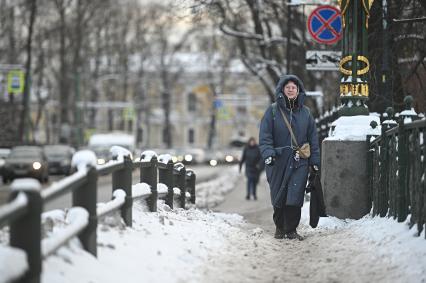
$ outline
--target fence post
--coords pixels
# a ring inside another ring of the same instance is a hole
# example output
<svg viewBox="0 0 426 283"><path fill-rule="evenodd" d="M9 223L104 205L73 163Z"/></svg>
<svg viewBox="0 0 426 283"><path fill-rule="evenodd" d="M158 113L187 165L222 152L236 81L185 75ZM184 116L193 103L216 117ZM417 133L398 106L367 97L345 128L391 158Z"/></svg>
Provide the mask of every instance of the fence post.
<svg viewBox="0 0 426 283"><path fill-rule="evenodd" d="M77 189L73 193L73 206L79 206L84 208L88 211L89 215L89 219L88 224L84 230L78 236L85 250L91 253L92 255L97 256L97 211L96 207L97 201L97 184L98 174L95 166L90 165L87 170L87 180L85 184Z"/></svg>
<svg viewBox="0 0 426 283"><path fill-rule="evenodd" d="M379 213L381 217L386 217L388 210L388 205L389 195L388 191L389 189L388 182L388 178L389 154L388 143L389 138L386 135L386 128L382 127L381 132L382 139L380 142L381 146L380 151L380 159L381 163L380 172L380 177L379 200Z"/></svg>
<svg viewBox="0 0 426 283"><path fill-rule="evenodd" d="M35 179L31 185L21 183L21 180L12 182L12 192L10 197L10 201L14 199L21 192L25 194L28 200L27 210L25 214L15 221L10 224L10 246L24 250L27 256L27 260L29 268L25 275L17 282L27 282L36 283L40 282L40 277L42 269L41 240L41 216L43 204L40 193L41 187L40 183Z"/></svg>
<svg viewBox="0 0 426 283"><path fill-rule="evenodd" d="M167 204L172 210L173 208L173 203L174 195L173 186L174 188L173 179L173 169L174 165L172 160L169 160L166 164L164 163L159 163L158 166L159 179L159 183L162 183L166 185L168 189L168 192L165 200L165 204Z"/></svg>
<svg viewBox="0 0 426 283"><path fill-rule="evenodd" d="M193 170L187 170L186 173L186 185L187 189L191 195L190 202L193 204L195 204L196 200L195 190L195 186L196 176Z"/></svg>
<svg viewBox="0 0 426 283"><path fill-rule="evenodd" d="M173 176L173 181L174 185L180 189L180 195L178 199L179 200L179 204L181 208L185 208L185 204L186 196L185 198L186 190L186 178L185 180L186 171L185 166L181 163L177 163L174 165Z"/></svg>
<svg viewBox="0 0 426 283"><path fill-rule="evenodd" d="M404 121L404 117L401 117L399 122L398 135L398 188L399 186L397 197L398 195L398 222L403 222L406 218L408 213L407 208L407 181L408 176L407 174L408 142L407 135L405 130Z"/></svg>
<svg viewBox="0 0 426 283"><path fill-rule="evenodd" d="M147 203L150 211L153 212L157 211L157 201L158 197L157 186L157 158L156 156L152 156L152 158L148 161L141 161L140 174L140 182L142 183L146 183L150 185L151 191L151 196L147 199Z"/></svg>
<svg viewBox="0 0 426 283"><path fill-rule="evenodd" d="M116 171L112 173L112 188L113 192L118 189L124 190L126 194L125 198L125 202L121 208L121 215L125 223L128 227L132 227L132 206L133 202L132 193L132 174L133 164L129 156L123 156L124 160L124 168Z"/></svg>

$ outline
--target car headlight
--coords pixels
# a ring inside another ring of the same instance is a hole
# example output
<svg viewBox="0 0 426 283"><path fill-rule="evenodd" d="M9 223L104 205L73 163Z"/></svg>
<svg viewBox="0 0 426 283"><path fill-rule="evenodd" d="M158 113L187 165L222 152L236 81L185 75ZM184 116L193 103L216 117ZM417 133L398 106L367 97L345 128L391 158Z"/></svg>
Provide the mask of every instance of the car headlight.
<svg viewBox="0 0 426 283"><path fill-rule="evenodd" d="M188 155L185 155L184 159L186 160L184 161L191 162L193 160L193 156L189 154L187 154Z"/></svg>
<svg viewBox="0 0 426 283"><path fill-rule="evenodd" d="M175 163L178 161L178 158L175 156L172 156L172 160L174 164Z"/></svg>
<svg viewBox="0 0 426 283"><path fill-rule="evenodd" d="M32 165L33 169L38 170L42 167L41 163L39 162L34 162Z"/></svg>
<svg viewBox="0 0 426 283"><path fill-rule="evenodd" d="M5 160L4 159L0 159L0 167L3 167L5 163Z"/></svg>
<svg viewBox="0 0 426 283"><path fill-rule="evenodd" d="M216 166L217 165L217 161L213 159L211 160L209 161L211 162L209 162L211 166Z"/></svg>
<svg viewBox="0 0 426 283"><path fill-rule="evenodd" d="M98 166L99 165L102 165L106 163L105 159L101 158L100 157L97 161Z"/></svg>
<svg viewBox="0 0 426 283"><path fill-rule="evenodd" d="M184 159L185 158L181 155L180 155L178 156L177 157L177 161L182 162Z"/></svg>
<svg viewBox="0 0 426 283"><path fill-rule="evenodd" d="M230 155L227 155L225 158L226 162L230 162L229 163L234 161L234 157Z"/></svg>

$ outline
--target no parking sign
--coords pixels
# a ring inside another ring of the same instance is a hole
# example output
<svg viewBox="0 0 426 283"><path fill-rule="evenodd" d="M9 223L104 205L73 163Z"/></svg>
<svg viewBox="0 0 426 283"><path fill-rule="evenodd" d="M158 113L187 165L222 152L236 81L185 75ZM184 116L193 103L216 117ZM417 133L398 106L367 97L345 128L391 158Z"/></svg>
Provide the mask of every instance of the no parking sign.
<svg viewBox="0 0 426 283"><path fill-rule="evenodd" d="M342 30L341 14L339 10L333 6L325 5L317 8L311 13L308 19L308 30L310 34L315 41L319 43L328 44L333 44L337 42L341 38Z"/></svg>

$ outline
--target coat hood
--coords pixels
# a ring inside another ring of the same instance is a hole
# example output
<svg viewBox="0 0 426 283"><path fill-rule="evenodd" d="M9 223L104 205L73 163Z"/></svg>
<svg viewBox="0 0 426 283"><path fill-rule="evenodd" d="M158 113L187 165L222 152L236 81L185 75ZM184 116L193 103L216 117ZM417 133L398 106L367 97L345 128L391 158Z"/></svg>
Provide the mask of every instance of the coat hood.
<svg viewBox="0 0 426 283"><path fill-rule="evenodd" d="M297 98L299 107L302 107L305 99L306 95L305 89L302 81L295 75L289 74L291 75L285 75L281 76L278 83L277 83L275 92L277 103L281 98L283 102L284 100L284 94L282 90L284 85L288 83L290 81L294 82L298 86L299 92L298 98Z"/></svg>

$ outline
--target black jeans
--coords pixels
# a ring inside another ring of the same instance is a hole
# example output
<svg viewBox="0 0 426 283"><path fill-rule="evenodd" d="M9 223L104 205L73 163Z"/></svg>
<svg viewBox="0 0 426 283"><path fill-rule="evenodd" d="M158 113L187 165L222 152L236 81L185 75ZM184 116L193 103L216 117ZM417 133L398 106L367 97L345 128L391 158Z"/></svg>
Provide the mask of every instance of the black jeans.
<svg viewBox="0 0 426 283"><path fill-rule="evenodd" d="M277 227L285 233L295 232L300 222L301 216L301 207L293 206L287 206L285 205L286 201L285 198L283 204L281 208L275 207L274 208L273 219L276 226Z"/></svg>
<svg viewBox="0 0 426 283"><path fill-rule="evenodd" d="M250 197L250 195L254 195L252 196L256 197L256 192L257 180L256 178L248 177L247 180L247 197Z"/></svg>

